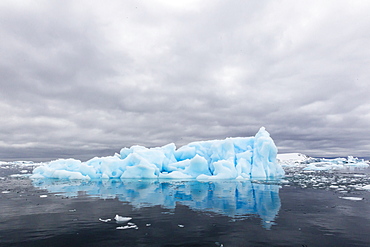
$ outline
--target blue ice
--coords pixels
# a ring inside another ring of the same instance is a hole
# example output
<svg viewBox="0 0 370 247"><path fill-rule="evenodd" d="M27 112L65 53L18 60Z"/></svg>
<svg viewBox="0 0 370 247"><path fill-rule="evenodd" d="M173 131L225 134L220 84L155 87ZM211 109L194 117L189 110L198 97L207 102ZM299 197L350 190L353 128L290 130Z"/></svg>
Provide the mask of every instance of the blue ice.
<svg viewBox="0 0 370 247"><path fill-rule="evenodd" d="M151 179L155 178L168 179L193 179L204 180L227 179L268 179L284 176L284 171L280 165L276 160L277 150L273 140L263 126L254 137L245 137L227 138L223 140L217 140L193 142L181 147L178 150L173 143L160 147L152 148L148 148L141 146L133 146L129 148L122 148L119 154L113 156L103 157L96 157L84 162L74 159L59 159L38 167L33 170L32 178L48 178L67 179L71 180L76 179L88 180L93 179L123 179L132 178L141 179L146 178Z"/></svg>
<svg viewBox="0 0 370 247"><path fill-rule="evenodd" d="M236 219L240 219L256 215L261 218L262 226L268 230L272 227L281 207L281 203L279 195L279 185L253 182L250 180L225 180L203 181L192 180L190 181L146 179L142 180L132 179L122 180L118 179L114 180L100 180L96 181L76 180L72 181L66 180L34 179L33 182L34 186L41 189L46 189L49 193L60 194L70 197L77 197L82 190L89 196L105 199L113 199L117 198L119 201L126 202L136 208L160 206L165 209L170 210L174 210L178 204L184 205L195 211L209 212L227 216Z"/></svg>

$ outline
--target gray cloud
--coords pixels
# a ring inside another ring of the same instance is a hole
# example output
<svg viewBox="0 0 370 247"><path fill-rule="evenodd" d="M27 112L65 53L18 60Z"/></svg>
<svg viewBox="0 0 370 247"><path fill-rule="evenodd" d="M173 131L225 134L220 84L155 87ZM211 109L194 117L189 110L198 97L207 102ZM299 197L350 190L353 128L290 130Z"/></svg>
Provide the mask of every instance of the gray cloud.
<svg viewBox="0 0 370 247"><path fill-rule="evenodd" d="M180 146L191 141L253 135L264 125L272 136L281 152L300 152L315 156L342 156L351 155L368 157L370 112L369 79L370 36L367 31L370 27L370 3L339 1L264 1L211 1L172 2L112 1L108 3L42 1L29 5L15 1L2 1L0 11L1 50L0 63L1 86L0 95L0 160L32 158L41 160L68 157L86 159L96 156L113 154L123 147L133 145L158 146L173 142Z"/></svg>

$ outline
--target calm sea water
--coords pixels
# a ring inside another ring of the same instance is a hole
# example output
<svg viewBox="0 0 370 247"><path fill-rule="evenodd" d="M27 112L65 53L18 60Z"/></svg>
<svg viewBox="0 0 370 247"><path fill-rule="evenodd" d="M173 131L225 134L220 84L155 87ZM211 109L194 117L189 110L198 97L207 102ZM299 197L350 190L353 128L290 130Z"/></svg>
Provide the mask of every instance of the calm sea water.
<svg viewBox="0 0 370 247"><path fill-rule="evenodd" d="M0 246L370 246L370 192L355 189L369 182L368 171L349 171L338 173L314 174L290 173L283 181L216 181L210 182L167 180L137 180L84 182L80 181L33 180L23 177L10 175L28 171L18 167L1 168L0 191ZM115 215L133 218L127 222L116 222Z"/></svg>

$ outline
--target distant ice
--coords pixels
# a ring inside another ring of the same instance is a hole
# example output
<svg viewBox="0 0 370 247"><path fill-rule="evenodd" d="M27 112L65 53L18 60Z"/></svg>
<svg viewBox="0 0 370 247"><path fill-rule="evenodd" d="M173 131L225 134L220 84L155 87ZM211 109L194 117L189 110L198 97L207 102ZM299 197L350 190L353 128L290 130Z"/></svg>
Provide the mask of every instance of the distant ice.
<svg viewBox="0 0 370 247"><path fill-rule="evenodd" d="M308 156L300 153L286 153L282 154L277 154L277 159L280 164L292 165L298 163L305 161L310 158Z"/></svg>
<svg viewBox="0 0 370 247"><path fill-rule="evenodd" d="M285 176L281 183L285 186L297 185L303 188L325 189L335 191L342 194L362 190L370 189L370 177L368 176L369 170L369 161L349 156L346 158L336 158L330 159L309 157L303 154L294 153L292 154L278 154L277 159L285 171Z"/></svg>
<svg viewBox="0 0 370 247"><path fill-rule="evenodd" d="M348 200L357 201L363 200L365 198L359 197L339 197L339 198Z"/></svg>
<svg viewBox="0 0 370 247"><path fill-rule="evenodd" d="M254 137L245 137L227 138L223 140L217 140L193 142L178 149L173 143L160 147L152 148L148 148L141 146L133 146L129 148L122 148L119 154L112 156L98 158L98 156L85 162L73 159L59 159L38 167L34 168L32 178L48 178L67 179L71 180L76 179L84 180L97 179L155 178L172 179L194 179L203 180L226 179L266 179L284 176L284 171L280 165L276 162L277 149L269 133L262 127Z"/></svg>
<svg viewBox="0 0 370 247"><path fill-rule="evenodd" d="M28 176L24 174L23 174L11 174L10 177L17 178L23 178Z"/></svg>
<svg viewBox="0 0 370 247"><path fill-rule="evenodd" d="M370 190L370 185L365 185L367 186L363 186L362 189L366 190Z"/></svg>
<svg viewBox="0 0 370 247"><path fill-rule="evenodd" d="M321 158L315 158L309 157L303 154L297 153L289 153L285 154L278 154L277 159L278 163L285 169L297 167L301 167L305 171L320 171L337 170L349 168L366 168L370 166L365 160L356 158L357 157L349 156L346 158L335 158L331 159Z"/></svg>

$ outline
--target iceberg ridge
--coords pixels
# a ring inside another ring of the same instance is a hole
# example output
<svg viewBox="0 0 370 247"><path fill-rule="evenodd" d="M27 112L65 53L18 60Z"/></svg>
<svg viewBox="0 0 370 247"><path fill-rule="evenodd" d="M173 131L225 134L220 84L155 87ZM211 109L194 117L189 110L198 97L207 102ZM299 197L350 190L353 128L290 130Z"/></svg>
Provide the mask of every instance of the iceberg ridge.
<svg viewBox="0 0 370 247"><path fill-rule="evenodd" d="M38 167L34 169L31 178L82 179L108 179L145 178L194 179L202 180L219 179L263 179L280 177L284 175L284 171L279 163L276 161L277 149L269 133L262 126L255 137L243 137L227 138L223 140L200 141L190 143L177 149L174 143L169 144L161 147L151 148L136 145L129 148L122 148L119 154L113 156L103 157L96 157L84 162L74 159L59 159Z"/></svg>

